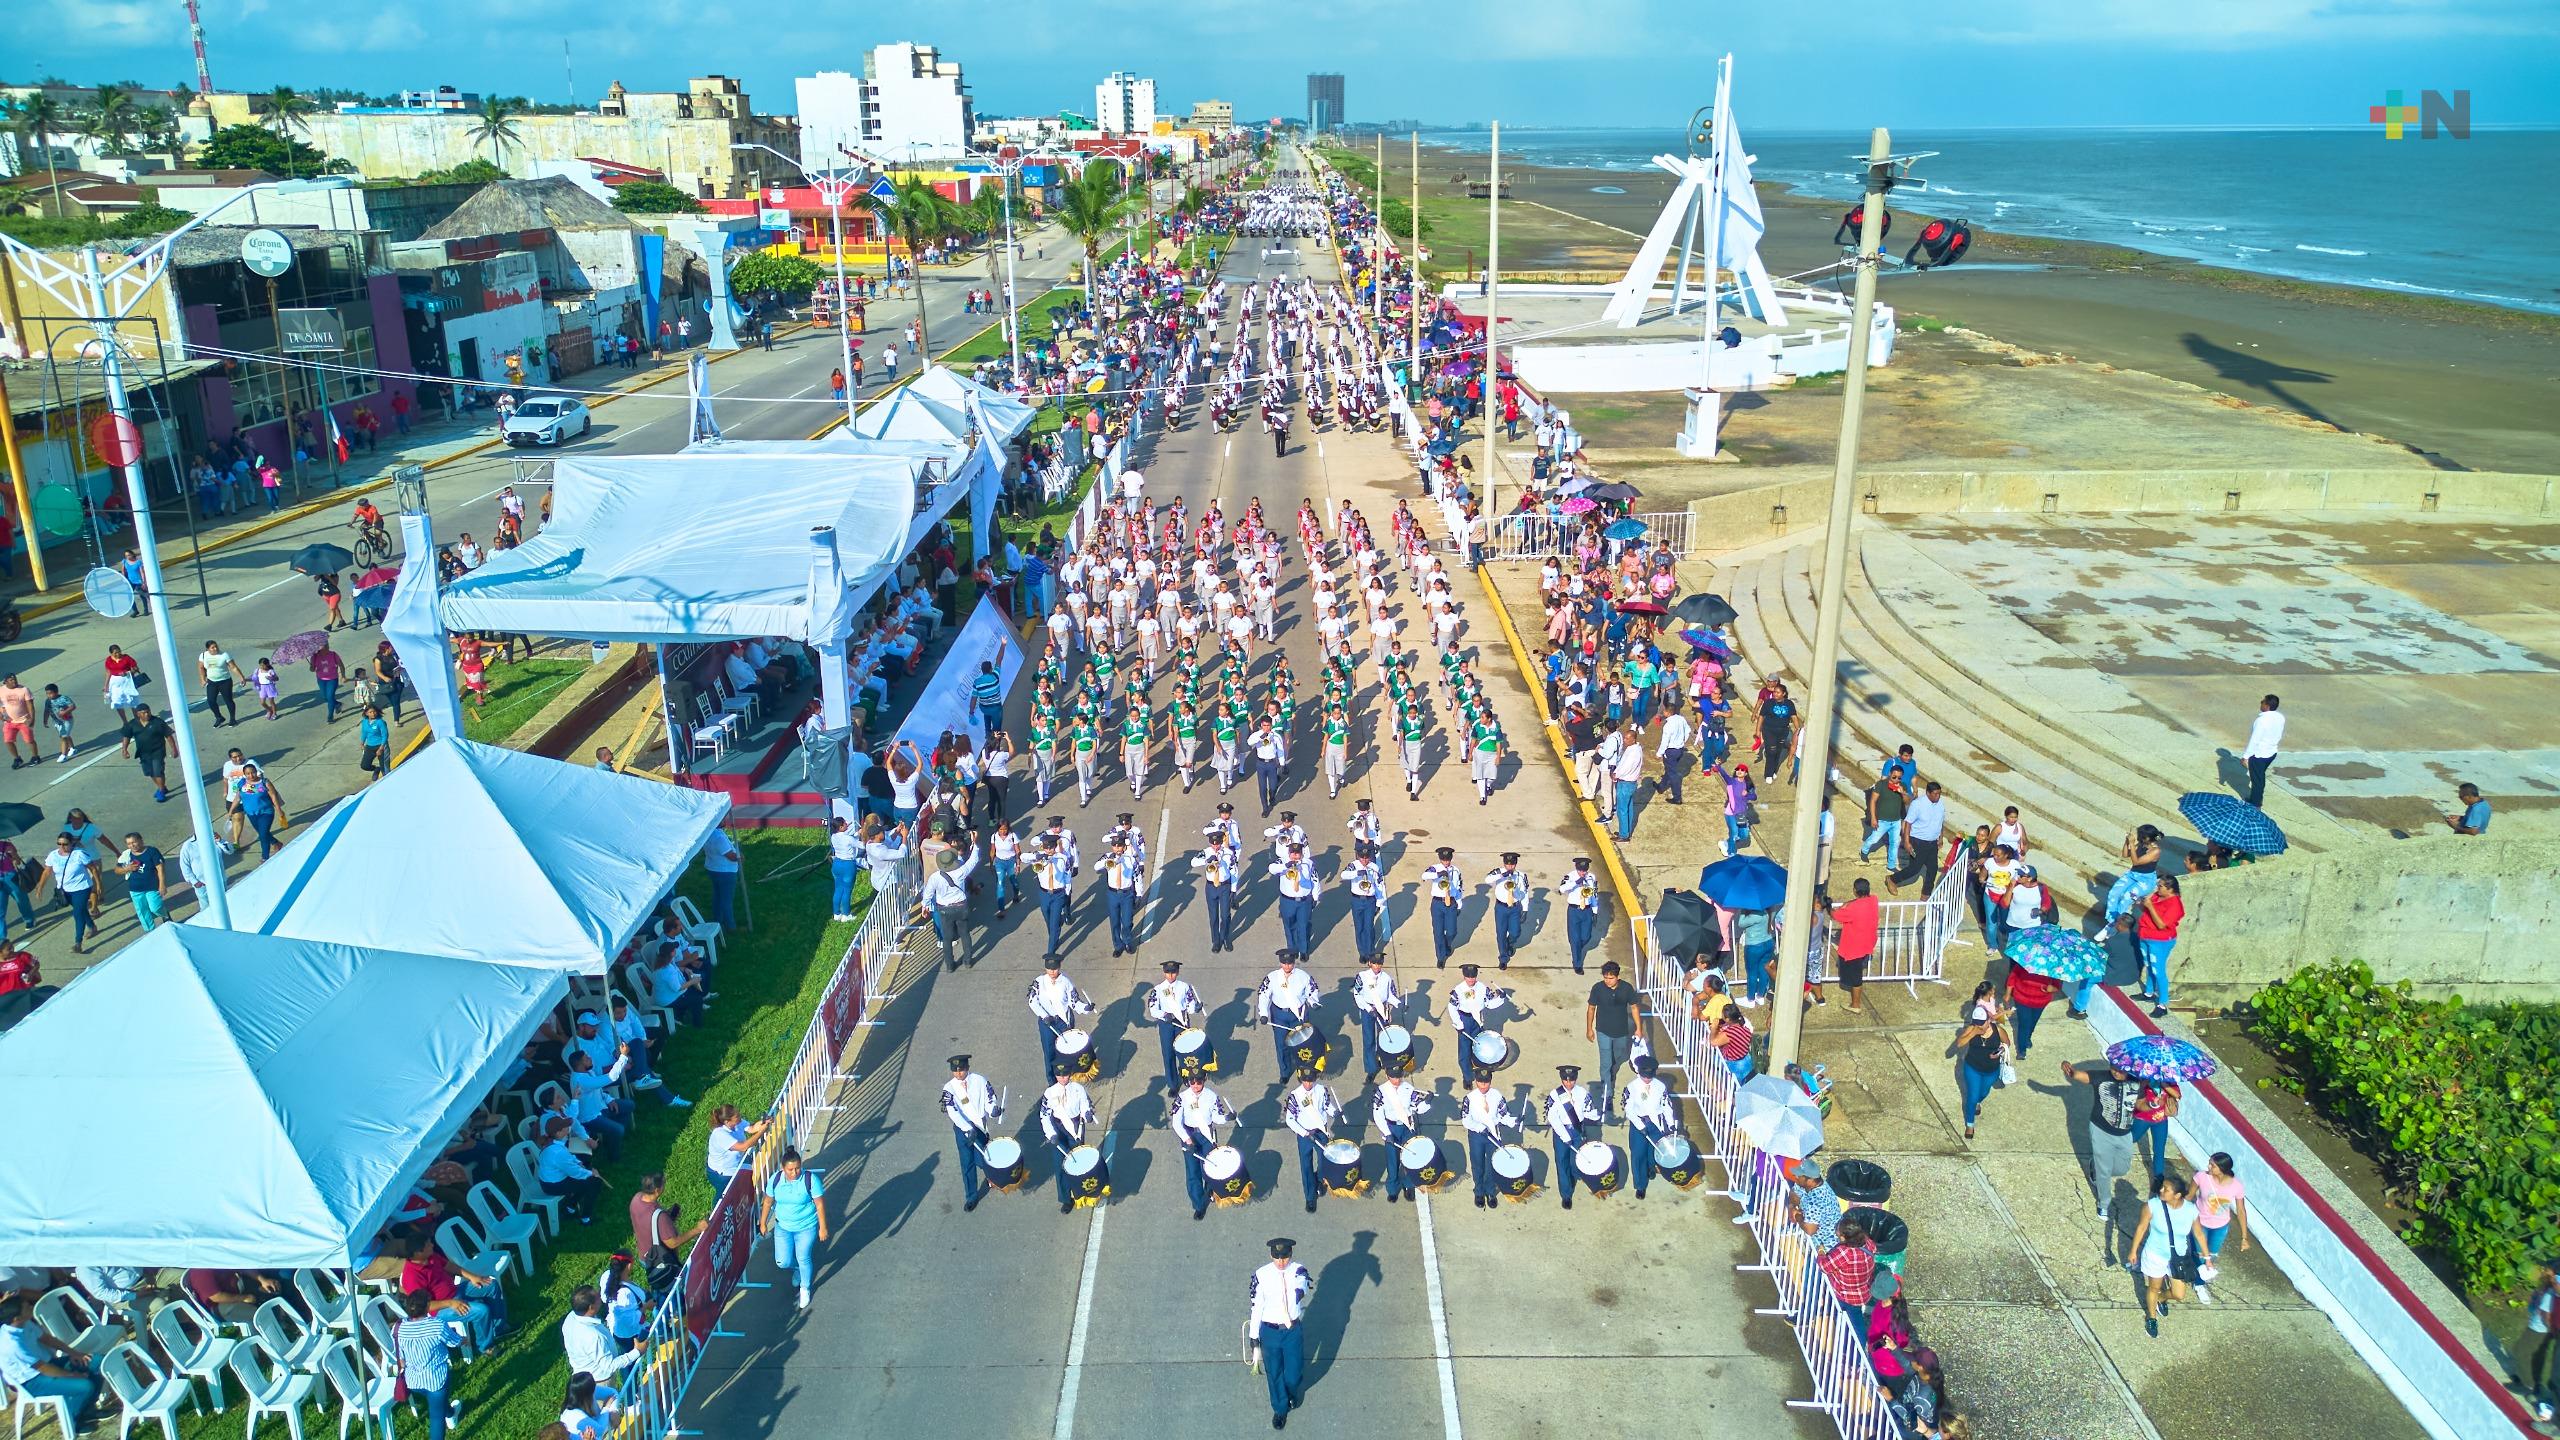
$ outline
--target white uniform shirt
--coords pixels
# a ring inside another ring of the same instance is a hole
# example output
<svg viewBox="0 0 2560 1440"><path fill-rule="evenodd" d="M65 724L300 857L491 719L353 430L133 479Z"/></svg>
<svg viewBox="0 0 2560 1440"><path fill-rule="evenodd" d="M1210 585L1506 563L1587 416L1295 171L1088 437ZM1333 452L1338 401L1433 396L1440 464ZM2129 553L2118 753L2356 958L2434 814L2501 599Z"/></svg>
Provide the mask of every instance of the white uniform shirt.
<svg viewBox="0 0 2560 1440"><path fill-rule="evenodd" d="M1596 876L1587 871L1576 870L1568 872L1556 885L1556 891L1571 909L1596 909Z"/></svg>
<svg viewBox="0 0 2560 1440"><path fill-rule="evenodd" d="M1373 860L1358 860L1342 871L1339 878L1350 887L1353 893L1366 901L1375 902L1380 898L1382 875L1379 865Z"/></svg>
<svg viewBox="0 0 2560 1440"><path fill-rule="evenodd" d="M1203 1007L1197 991L1190 983L1177 978L1159 982L1150 989L1146 1005L1147 1018L1156 1021L1180 1021L1187 1015L1200 1011Z"/></svg>
<svg viewBox="0 0 2560 1440"><path fill-rule="evenodd" d="M1638 1074L1629 1080L1622 1093L1621 1110L1628 1121L1654 1134L1664 1134L1676 1128L1676 1120L1667 1085L1658 1077L1648 1078Z"/></svg>
<svg viewBox="0 0 2560 1440"><path fill-rule="evenodd" d="M1181 1091L1174 1105L1170 1123L1177 1140L1187 1145L1214 1140L1214 1126L1234 1121L1234 1111L1213 1089L1204 1084L1195 1091L1187 1087Z"/></svg>
<svg viewBox="0 0 2560 1440"><path fill-rule="evenodd" d="M1340 1104L1330 1089L1317 1082L1306 1082L1288 1091L1283 1100L1283 1120L1292 1132L1304 1138L1328 1133L1341 1112Z"/></svg>
<svg viewBox="0 0 2560 1440"><path fill-rule="evenodd" d="M1091 1010L1091 1005L1063 973L1052 975L1045 972L1032 980L1027 992L1027 1002L1034 1016L1067 1023L1074 1013Z"/></svg>
<svg viewBox="0 0 2560 1440"><path fill-rule="evenodd" d="M1373 811L1354 812L1346 824L1355 842L1375 846L1381 843L1383 831L1381 818Z"/></svg>
<svg viewBox="0 0 2560 1440"><path fill-rule="evenodd" d="M997 1119L997 1103L984 1076L972 1072L948 1081L942 1088L942 1103L955 1128L964 1132L983 1131Z"/></svg>
<svg viewBox="0 0 2560 1440"><path fill-rule="evenodd" d="M1085 1130L1096 1115L1085 1087L1074 1080L1064 1080L1052 1085L1042 1095L1040 1116L1043 1132L1052 1143L1072 1147L1082 1144Z"/></svg>
<svg viewBox="0 0 2560 1440"><path fill-rule="evenodd" d="M1466 1093L1462 1106L1462 1125L1470 1132L1493 1134L1502 1126L1515 1123L1498 1093L1490 1090L1479 1091L1471 1089Z"/></svg>
<svg viewBox="0 0 2560 1440"><path fill-rule="evenodd" d="M1435 900L1460 898L1463 894L1464 882L1458 866L1453 862L1438 862L1426 868L1423 873L1428 895Z"/></svg>
<svg viewBox="0 0 2560 1440"><path fill-rule="evenodd" d="M1495 904L1513 906L1524 905L1528 897L1528 883L1520 870L1512 865L1496 868L1488 877L1487 885Z"/></svg>
<svg viewBox="0 0 2560 1440"><path fill-rule="evenodd" d="M1393 1139L1390 1126L1400 1126L1410 1130L1426 1107L1428 1098L1407 1080L1390 1076L1376 1087L1373 1096L1373 1120L1382 1138Z"/></svg>
<svg viewBox="0 0 2560 1440"><path fill-rule="evenodd" d="M1271 865L1269 873L1279 878L1279 889L1284 898L1314 900L1320 897L1320 887L1313 864L1302 859L1293 863L1285 860Z"/></svg>
<svg viewBox="0 0 2560 1440"><path fill-rule="evenodd" d="M1588 1087L1578 1082L1570 1085L1559 1085L1548 1093L1543 1103L1545 1121L1554 1139L1568 1146L1580 1143L1579 1130L1581 1126L1596 1124L1602 1119L1592 1102Z"/></svg>
<svg viewBox="0 0 2560 1440"><path fill-rule="evenodd" d="M1452 1011L1465 1016L1480 1025L1484 1011L1492 997L1492 987L1480 979L1461 979L1452 984L1447 994L1446 1006Z"/></svg>
<svg viewBox="0 0 2560 1440"><path fill-rule="evenodd" d="M1284 1328L1298 1324L1314 1286L1310 1272L1293 1261L1275 1259L1272 1263L1256 1270L1250 1279L1248 1288L1249 1302L1248 1338L1257 1339L1264 1324Z"/></svg>
<svg viewBox="0 0 2560 1440"><path fill-rule="evenodd" d="M1257 1003L1260 1015L1267 1022L1278 1023L1282 1015L1294 1016L1290 1023L1301 1023L1317 998L1317 987L1312 975L1303 970L1281 967L1267 974L1261 985Z"/></svg>
<svg viewBox="0 0 2560 1440"><path fill-rule="evenodd" d="M1402 1000L1395 978L1383 969L1372 971L1364 969L1355 976L1354 1001L1357 1008L1375 1015L1384 1023L1391 1023Z"/></svg>
<svg viewBox="0 0 2560 1440"><path fill-rule="evenodd" d="M1144 887L1143 866L1136 858L1123 852L1108 854L1101 860L1100 871L1103 884L1111 890L1130 891Z"/></svg>

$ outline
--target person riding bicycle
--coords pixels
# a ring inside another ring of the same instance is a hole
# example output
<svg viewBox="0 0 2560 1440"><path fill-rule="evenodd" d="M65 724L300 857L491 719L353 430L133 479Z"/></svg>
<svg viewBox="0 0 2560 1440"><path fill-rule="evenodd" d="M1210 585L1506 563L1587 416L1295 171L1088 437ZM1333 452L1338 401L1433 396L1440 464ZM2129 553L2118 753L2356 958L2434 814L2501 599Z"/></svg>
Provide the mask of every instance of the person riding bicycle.
<svg viewBox="0 0 2560 1440"><path fill-rule="evenodd" d="M388 557L393 549L381 514L369 497L358 501L349 525L358 531L358 559L367 563Z"/></svg>

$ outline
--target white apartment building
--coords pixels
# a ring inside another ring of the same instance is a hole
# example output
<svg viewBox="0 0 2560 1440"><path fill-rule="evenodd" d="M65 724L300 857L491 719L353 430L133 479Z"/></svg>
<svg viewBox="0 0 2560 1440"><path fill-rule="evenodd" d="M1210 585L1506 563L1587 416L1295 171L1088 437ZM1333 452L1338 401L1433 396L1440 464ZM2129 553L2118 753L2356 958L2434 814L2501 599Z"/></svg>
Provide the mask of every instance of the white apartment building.
<svg viewBox="0 0 2560 1440"><path fill-rule="evenodd" d="M1097 87L1095 121L1104 133L1114 135L1152 135L1156 120L1155 81L1123 72L1114 72Z"/></svg>
<svg viewBox="0 0 2560 1440"><path fill-rule="evenodd" d="M956 156L967 146L976 128L972 105L959 62L941 58L936 48L903 42L878 46L866 53L861 77L842 71L823 72L796 80L802 164L817 170L845 164L839 145L893 163Z"/></svg>

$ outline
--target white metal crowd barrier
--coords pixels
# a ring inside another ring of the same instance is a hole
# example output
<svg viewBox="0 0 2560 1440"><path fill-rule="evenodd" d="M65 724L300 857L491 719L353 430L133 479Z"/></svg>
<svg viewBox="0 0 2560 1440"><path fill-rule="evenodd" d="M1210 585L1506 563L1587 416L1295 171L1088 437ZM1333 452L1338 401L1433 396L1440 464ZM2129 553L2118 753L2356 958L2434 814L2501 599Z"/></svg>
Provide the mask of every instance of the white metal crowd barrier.
<svg viewBox="0 0 2560 1440"><path fill-rule="evenodd" d="M1583 536L1585 524L1581 517L1538 514L1514 514L1501 517L1492 527L1486 558L1510 561L1524 561L1571 557ZM1692 513L1685 509L1666 512L1646 512L1629 517L1643 522L1647 527L1640 543L1648 548L1668 547L1676 556L1692 553Z"/></svg>
<svg viewBox="0 0 2560 1440"><path fill-rule="evenodd" d="M1845 1440L1899 1440L1900 1432L1864 1344L1818 1266L1816 1248L1788 1213L1787 1186L1775 1157L1757 1150L1734 1123L1736 1081L1693 1009L1677 965L1655 949L1651 916L1638 916L1631 927L1637 978L1654 1029L1674 1053L1668 1058L1687 1088L1678 1098L1693 1102L1707 1136L1700 1150L1724 1171L1726 1196L1742 1208L1734 1222L1747 1228L1760 1259L1738 1269L1770 1277L1777 1303L1758 1312L1786 1320L1805 1361L1813 1392L1809 1399L1789 1401L1791 1407L1819 1409L1831 1418Z"/></svg>
<svg viewBox="0 0 2560 1440"><path fill-rule="evenodd" d="M639 1351L643 1358L616 1379L623 1415L613 1432L617 1440L654 1440L699 1433L678 1428L678 1415L705 1347L712 1338L743 1338L718 1326L728 1302L741 1288L756 1288L742 1277L756 1240L760 1177L772 1168L784 1144L814 1150L846 1059L872 1002L891 998L880 991L894 969L920 882L920 864L911 854L885 873L874 872L870 907L834 971L768 1115L781 1120L749 1167L742 1169L716 1199L700 1236L667 1294L660 1297Z"/></svg>

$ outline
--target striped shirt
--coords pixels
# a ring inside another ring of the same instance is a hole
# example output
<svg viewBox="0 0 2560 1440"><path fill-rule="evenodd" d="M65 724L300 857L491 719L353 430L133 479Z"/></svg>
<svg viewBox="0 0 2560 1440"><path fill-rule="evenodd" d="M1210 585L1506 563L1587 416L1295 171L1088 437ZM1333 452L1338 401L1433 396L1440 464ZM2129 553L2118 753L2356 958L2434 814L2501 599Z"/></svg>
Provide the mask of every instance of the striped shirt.
<svg viewBox="0 0 2560 1440"><path fill-rule="evenodd" d="M431 1316L403 1319L394 1333L409 1389L423 1391L442 1391L447 1387L450 1377L449 1351L458 1342L451 1328L444 1320Z"/></svg>
<svg viewBox="0 0 2560 1440"><path fill-rule="evenodd" d="M980 708L1001 703L1003 692L1002 684L998 676L992 673L982 672L972 682L972 699Z"/></svg>

